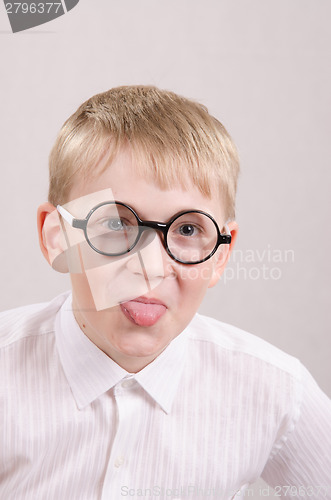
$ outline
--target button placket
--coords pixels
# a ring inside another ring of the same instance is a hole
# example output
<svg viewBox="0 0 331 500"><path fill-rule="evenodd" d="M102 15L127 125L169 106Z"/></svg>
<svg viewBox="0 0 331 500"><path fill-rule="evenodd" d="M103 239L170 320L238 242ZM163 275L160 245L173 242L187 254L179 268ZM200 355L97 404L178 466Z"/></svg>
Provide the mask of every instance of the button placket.
<svg viewBox="0 0 331 500"><path fill-rule="evenodd" d="M125 389L130 388L135 384L135 380L132 378L126 378L128 379L124 379L121 383L121 387Z"/></svg>
<svg viewBox="0 0 331 500"><path fill-rule="evenodd" d="M115 437L109 459L108 466L105 478L102 496L102 500L107 500L118 497L123 486L130 483L130 468L132 464L132 454L139 436L139 418L141 414L141 407L143 400L141 392L143 390L132 376L123 380L114 387L114 393L117 410L117 427Z"/></svg>
<svg viewBox="0 0 331 500"><path fill-rule="evenodd" d="M118 468L124 464L125 460L126 459L122 456L118 456L115 460L114 465L117 469Z"/></svg>

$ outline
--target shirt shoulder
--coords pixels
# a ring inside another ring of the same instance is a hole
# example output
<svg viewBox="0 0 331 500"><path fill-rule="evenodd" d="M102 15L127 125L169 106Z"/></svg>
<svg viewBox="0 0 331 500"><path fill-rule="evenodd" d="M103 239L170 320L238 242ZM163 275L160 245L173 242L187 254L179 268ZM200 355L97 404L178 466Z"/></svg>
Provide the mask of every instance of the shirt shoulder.
<svg viewBox="0 0 331 500"><path fill-rule="evenodd" d="M217 351L222 351L226 350L229 354L233 353L234 356L239 354L246 355L247 358L254 358L258 361L271 365L275 368L287 373L299 380L302 378L302 367L300 361L296 358L290 355L263 339L255 335L234 326L200 314L196 314L190 325L189 332L189 337L193 342L200 343L202 342L210 344L211 348Z"/></svg>
<svg viewBox="0 0 331 500"><path fill-rule="evenodd" d="M38 303L20 307L5 311L0 312L0 349L8 346L22 339L33 336L42 335L54 331L54 325L55 317L62 305L70 294L70 292L64 292L49 302Z"/></svg>
<svg viewBox="0 0 331 500"><path fill-rule="evenodd" d="M300 416L304 392L304 368L299 360L255 335L236 327L202 315L196 314L189 326L187 334L190 347L190 353L196 365L200 364L200 370L206 382L212 380L216 393L223 394L222 399L231 406L233 402L243 408L248 405L252 412L261 416L261 426L265 426L266 420L273 429L273 443L270 449L270 456L274 456L283 445L294 428ZM255 395L259 394L258 400Z"/></svg>

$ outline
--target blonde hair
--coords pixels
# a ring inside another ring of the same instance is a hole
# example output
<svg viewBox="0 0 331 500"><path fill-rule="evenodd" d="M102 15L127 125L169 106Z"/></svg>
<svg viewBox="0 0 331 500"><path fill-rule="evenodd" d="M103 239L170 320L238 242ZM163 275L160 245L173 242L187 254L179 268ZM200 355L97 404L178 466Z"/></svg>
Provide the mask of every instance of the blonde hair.
<svg viewBox="0 0 331 500"><path fill-rule="evenodd" d="M130 145L137 168L141 174L156 181L161 188L170 188L179 184L185 186L188 174L192 181L204 195L211 198L213 189L217 187L223 200L227 218L233 218L235 213L235 197L239 167L238 155L234 143L224 127L218 120L209 114L206 107L194 101L152 86L122 86L94 96L81 105L77 110L64 124L51 151L49 162L50 182L48 199L53 205L66 203L73 184L78 177L87 179L99 174L107 168L121 147Z"/></svg>

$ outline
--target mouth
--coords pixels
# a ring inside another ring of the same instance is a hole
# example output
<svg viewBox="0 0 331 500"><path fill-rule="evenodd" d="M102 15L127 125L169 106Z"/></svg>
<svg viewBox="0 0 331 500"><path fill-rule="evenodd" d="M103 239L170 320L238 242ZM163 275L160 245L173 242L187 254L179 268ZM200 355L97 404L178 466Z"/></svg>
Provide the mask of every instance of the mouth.
<svg viewBox="0 0 331 500"><path fill-rule="evenodd" d="M150 298L142 296L126 302L120 304L120 307L125 316L134 324L138 326L151 326L155 324L165 313L167 309L166 305L158 299Z"/></svg>

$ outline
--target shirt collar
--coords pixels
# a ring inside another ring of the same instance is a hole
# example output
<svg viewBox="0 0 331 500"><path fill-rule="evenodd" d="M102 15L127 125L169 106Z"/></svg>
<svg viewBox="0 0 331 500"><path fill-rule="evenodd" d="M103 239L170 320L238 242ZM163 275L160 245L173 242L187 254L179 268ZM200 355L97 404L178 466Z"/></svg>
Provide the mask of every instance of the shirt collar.
<svg viewBox="0 0 331 500"><path fill-rule="evenodd" d="M171 409L183 371L185 365L187 350L187 333L188 327L183 332L178 335L155 360L135 375L135 379L145 390L162 408L166 413L170 413Z"/></svg>
<svg viewBox="0 0 331 500"><path fill-rule="evenodd" d="M62 366L79 409L83 408L113 387L124 378L132 375L118 365L101 350L83 333L75 319L72 309L72 297L70 293L57 315L55 325L56 342ZM186 329L168 345L166 349L151 363L142 370L132 376L166 413L170 412L171 408L183 370L186 353Z"/></svg>

